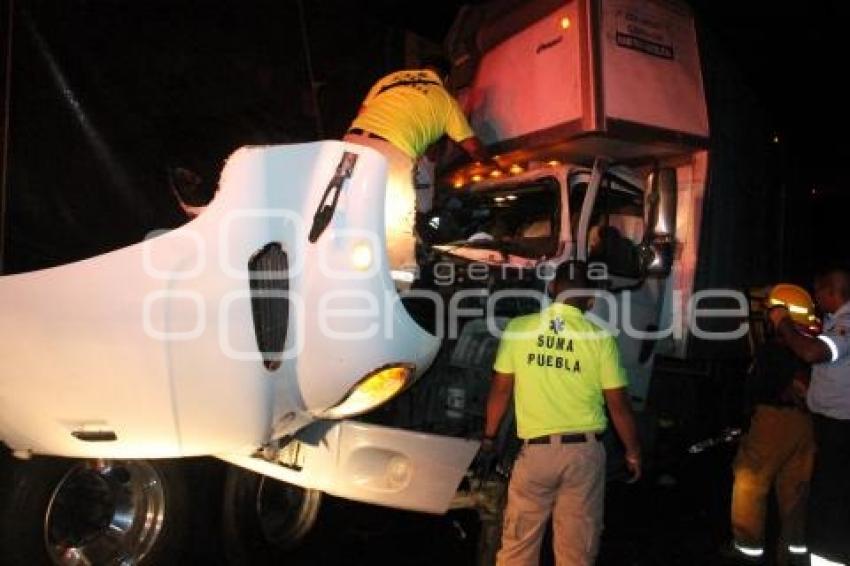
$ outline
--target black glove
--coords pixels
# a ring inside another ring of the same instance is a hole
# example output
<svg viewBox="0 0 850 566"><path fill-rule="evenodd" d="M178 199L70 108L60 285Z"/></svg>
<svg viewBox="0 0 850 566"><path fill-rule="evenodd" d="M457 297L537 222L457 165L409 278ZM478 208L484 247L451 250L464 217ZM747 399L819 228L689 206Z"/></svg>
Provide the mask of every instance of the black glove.
<svg viewBox="0 0 850 566"><path fill-rule="evenodd" d="M484 480L490 477L494 471L498 460L498 454L495 449L494 440L491 438L484 438L472 466L473 470L473 477L480 480Z"/></svg>

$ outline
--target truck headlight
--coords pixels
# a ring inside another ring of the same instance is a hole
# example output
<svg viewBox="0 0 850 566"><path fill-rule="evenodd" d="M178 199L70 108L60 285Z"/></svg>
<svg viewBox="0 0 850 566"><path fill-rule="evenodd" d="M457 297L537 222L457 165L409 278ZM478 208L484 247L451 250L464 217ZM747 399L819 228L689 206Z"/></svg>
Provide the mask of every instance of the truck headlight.
<svg viewBox="0 0 850 566"><path fill-rule="evenodd" d="M359 271L367 271L372 266L373 258L372 248L368 242L361 242L354 246L351 251L351 263L354 268Z"/></svg>
<svg viewBox="0 0 850 566"><path fill-rule="evenodd" d="M338 419L359 415L375 408L389 400L403 390L413 377L415 373L415 365L407 363L401 363L385 366L374 371L362 379L353 387L339 404L321 413L321 418Z"/></svg>

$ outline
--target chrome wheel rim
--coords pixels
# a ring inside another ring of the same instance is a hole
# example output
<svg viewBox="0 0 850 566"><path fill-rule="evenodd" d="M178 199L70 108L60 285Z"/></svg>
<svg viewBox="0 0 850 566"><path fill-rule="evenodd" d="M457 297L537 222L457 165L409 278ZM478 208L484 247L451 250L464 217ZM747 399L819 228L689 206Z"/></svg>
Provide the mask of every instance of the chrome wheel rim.
<svg viewBox="0 0 850 566"><path fill-rule="evenodd" d="M44 540L48 555L54 564L65 566L110 565L125 565L138 564L152 549L162 530L165 512L165 492L161 477L152 465L144 461L119 461L100 460L80 463L68 471L55 488L48 504L44 520Z"/></svg>
<svg viewBox="0 0 850 566"><path fill-rule="evenodd" d="M266 539L278 548L287 549L297 545L300 538L310 530L315 522L321 498L321 492L314 490L302 488L261 476L256 494L255 507L260 526Z"/></svg>

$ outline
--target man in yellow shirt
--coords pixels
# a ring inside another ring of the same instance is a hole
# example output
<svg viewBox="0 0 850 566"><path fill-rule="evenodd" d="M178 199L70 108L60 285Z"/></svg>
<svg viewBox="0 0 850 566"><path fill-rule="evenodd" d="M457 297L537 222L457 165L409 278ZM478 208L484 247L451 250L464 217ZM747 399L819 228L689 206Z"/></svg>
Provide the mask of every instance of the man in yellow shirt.
<svg viewBox="0 0 850 566"><path fill-rule="evenodd" d="M524 443L512 470L502 534L502 545L497 557L497 565L533 565L538 563L541 540L549 517L553 518L555 555L559 566L592 566L596 557L603 519L606 458L604 447L600 440L607 424L604 408L607 404L616 430L625 445L627 465L635 480L640 476L641 464L640 448L627 390L627 380L614 337L583 316L591 304L585 263L569 262L559 267L549 289L557 299L542 312L513 319L505 329L494 364L494 375L488 400L483 450L489 451L513 393L518 435Z"/></svg>
<svg viewBox="0 0 850 566"><path fill-rule="evenodd" d="M398 71L381 78L369 92L343 140L374 148L385 156L388 162L388 176L385 207L388 253L391 270L415 267L414 248L415 198L413 175L416 162L432 144L446 134L476 161L485 161L489 157L481 142L474 134L458 103L447 90L444 85L451 68L447 59L435 57L426 61L420 69ZM427 212L430 206L430 202L422 204L420 212Z"/></svg>

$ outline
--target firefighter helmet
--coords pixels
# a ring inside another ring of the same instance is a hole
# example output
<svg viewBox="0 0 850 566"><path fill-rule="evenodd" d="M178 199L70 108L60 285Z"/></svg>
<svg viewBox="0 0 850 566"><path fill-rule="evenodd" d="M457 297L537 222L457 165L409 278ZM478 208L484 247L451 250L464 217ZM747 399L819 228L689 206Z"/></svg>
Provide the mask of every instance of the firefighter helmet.
<svg viewBox="0 0 850 566"><path fill-rule="evenodd" d="M794 323L803 326L808 327L812 325L817 321L814 312L814 304L810 295L804 288L791 284L777 284L771 288L770 292L767 299L767 307L779 306L783 306L788 309L791 318Z"/></svg>

